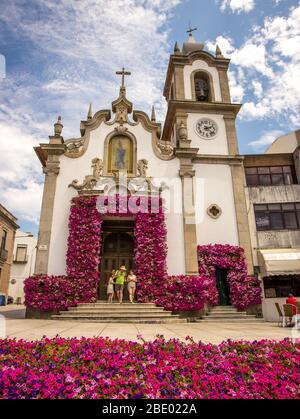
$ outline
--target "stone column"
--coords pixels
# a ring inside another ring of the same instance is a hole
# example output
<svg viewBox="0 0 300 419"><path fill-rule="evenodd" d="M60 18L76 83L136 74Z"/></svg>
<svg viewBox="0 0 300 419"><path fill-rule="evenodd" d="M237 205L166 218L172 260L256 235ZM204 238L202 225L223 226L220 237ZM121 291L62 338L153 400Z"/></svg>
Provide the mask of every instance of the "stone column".
<svg viewBox="0 0 300 419"><path fill-rule="evenodd" d="M182 176L183 205L183 219L184 233L185 253L186 275L197 275L199 271L198 272L197 249L197 241L196 228L195 213L194 198L193 181L195 173L189 172L191 173L184 173Z"/></svg>
<svg viewBox="0 0 300 419"><path fill-rule="evenodd" d="M53 212L57 177L59 173L59 157L56 155L50 155L43 170L45 177L43 194L39 230L37 248L35 268L35 274L48 274L48 266L51 232L53 217Z"/></svg>
<svg viewBox="0 0 300 419"><path fill-rule="evenodd" d="M175 99L178 100L183 100L185 99L184 84L184 70L183 66L176 66L174 72L175 92Z"/></svg>
<svg viewBox="0 0 300 419"><path fill-rule="evenodd" d="M192 158L197 155L198 149L184 148L179 148L174 152L180 159L180 169L179 174L182 181L182 205L183 219L184 235L185 255L186 275L198 275L197 245L196 224L196 220L194 196L194 182L195 172L193 168Z"/></svg>
<svg viewBox="0 0 300 419"><path fill-rule="evenodd" d="M224 115L224 119L226 131L229 155L237 155L239 154L237 138L236 131L235 120L235 116L231 115Z"/></svg>
<svg viewBox="0 0 300 419"><path fill-rule="evenodd" d="M253 276L253 260L252 247L250 235L249 223L245 192L245 178L244 167L242 162L238 162L235 164L231 165L232 180L236 214L237 225L239 241L239 245L244 249L248 268L248 274Z"/></svg>
<svg viewBox="0 0 300 419"><path fill-rule="evenodd" d="M229 85L228 77L227 72L227 68L218 68L219 77L220 83L221 92L222 100L224 103L231 103L231 99Z"/></svg>

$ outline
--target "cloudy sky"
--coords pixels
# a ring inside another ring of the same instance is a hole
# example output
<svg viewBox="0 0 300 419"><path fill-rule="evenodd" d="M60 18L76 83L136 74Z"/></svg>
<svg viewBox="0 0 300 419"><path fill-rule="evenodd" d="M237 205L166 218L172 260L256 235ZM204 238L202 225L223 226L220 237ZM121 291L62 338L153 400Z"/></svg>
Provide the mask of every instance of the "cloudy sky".
<svg viewBox="0 0 300 419"><path fill-rule="evenodd" d="M40 208L43 178L39 161L33 152L33 146L46 141L53 130L53 123L60 114L63 118L65 138L78 136L80 119L85 119L89 103L93 102L93 111L108 107L117 96L119 81L114 72L124 66L132 72L126 83L128 96L136 108L149 112L153 103L163 123L165 108L162 91L169 56L176 40L181 44L187 37L186 30L189 23L199 28L194 37L205 43L207 50L214 51L217 42L225 55L231 59L230 80L233 100L244 104L238 123L239 144L241 153L261 153L277 136L299 128L300 82L300 0L63 0L0 0L0 72L0 201L18 217L22 229L36 232ZM6 76L3 77L3 56L6 61Z"/></svg>

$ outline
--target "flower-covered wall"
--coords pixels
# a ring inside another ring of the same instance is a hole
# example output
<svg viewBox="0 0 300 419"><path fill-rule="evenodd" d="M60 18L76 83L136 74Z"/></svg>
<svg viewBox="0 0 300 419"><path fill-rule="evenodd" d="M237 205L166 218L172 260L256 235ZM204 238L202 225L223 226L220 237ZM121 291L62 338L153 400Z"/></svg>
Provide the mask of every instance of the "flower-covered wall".
<svg viewBox="0 0 300 419"><path fill-rule="evenodd" d="M253 305L261 304L261 289L259 281L256 277L248 277L247 268L244 250L240 247L228 245L217 245L198 246L198 254L199 274L209 277L213 283L213 287L216 291L216 268L228 269L227 279L230 287L230 298L233 306L240 310L244 310ZM213 292L212 297L208 299L211 305L217 305L218 301Z"/></svg>
<svg viewBox="0 0 300 419"><path fill-rule="evenodd" d="M132 216L135 221L135 251L134 256L137 274L141 281L148 279L163 280L167 275L167 268L166 264L167 250L166 240L167 236L162 200L158 198L117 196L111 197L77 197L72 200L69 221L69 232L67 258L67 276L53 276L41 275L28 278L25 282L25 305L30 308L46 311L65 309L80 302L93 302L97 300L97 294L99 279L99 267L100 261L102 215L111 216Z"/></svg>
<svg viewBox="0 0 300 419"><path fill-rule="evenodd" d="M99 270L101 247L101 238L102 216L132 216L135 222L135 245L134 256L136 273L139 281L137 296L139 302L153 302L173 312L202 310L205 304L212 305L218 305L218 295L215 276L216 268L223 268L229 270L227 279L230 286L231 303L240 310L244 310L250 306L261 303L261 291L257 278L248 277L244 253L242 248L226 245L198 246L199 270L199 276L168 276L166 263L167 251L167 234L163 204L160 198L117 196L110 197L77 197L72 200L69 221L69 232L67 258L67 276L53 276L41 275L28 278L25 282L25 305L30 308L46 311L66 309L79 303L86 302L95 302L98 296Z"/></svg>

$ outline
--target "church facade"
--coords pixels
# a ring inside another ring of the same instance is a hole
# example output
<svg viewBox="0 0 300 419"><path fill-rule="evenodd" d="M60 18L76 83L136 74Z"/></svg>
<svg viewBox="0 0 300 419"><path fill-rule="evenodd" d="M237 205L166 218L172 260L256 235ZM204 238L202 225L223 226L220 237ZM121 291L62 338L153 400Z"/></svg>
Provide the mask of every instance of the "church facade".
<svg viewBox="0 0 300 419"><path fill-rule="evenodd" d="M253 262L245 192L243 157L239 155L235 126L235 121L241 105L232 103L227 75L229 60L224 57L218 47L215 56L203 50L204 46L196 41L191 34L181 50L177 44L170 58L165 82L164 93L168 106L163 128L156 121L154 108L150 116L140 110L133 110L133 106L127 97L124 78L127 74L124 70L120 73L122 81L118 98L112 102L112 110L101 110L93 114L90 106L86 121L81 121L79 138L63 139L61 118L55 123L54 135L49 137L49 143L41 144L35 150L42 164L45 178L35 270L35 274L62 275L66 274L66 255L68 250L69 218L72 199L79 196L111 197L126 195L130 197L138 196L159 197L164 199L167 236L167 268L170 275L198 275L197 246L220 244L242 247L245 251L249 275L253 275ZM103 214L100 272L104 280L110 270L124 264L129 268L134 267L134 214Z"/></svg>

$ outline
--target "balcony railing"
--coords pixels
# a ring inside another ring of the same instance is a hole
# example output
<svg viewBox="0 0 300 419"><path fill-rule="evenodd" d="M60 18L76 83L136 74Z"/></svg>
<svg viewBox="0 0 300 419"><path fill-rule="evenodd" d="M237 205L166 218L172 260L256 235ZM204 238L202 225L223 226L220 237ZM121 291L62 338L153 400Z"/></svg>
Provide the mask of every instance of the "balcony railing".
<svg viewBox="0 0 300 419"><path fill-rule="evenodd" d="M0 250L0 259L3 263L4 262L7 260L8 255L8 251L6 249L2 248Z"/></svg>

